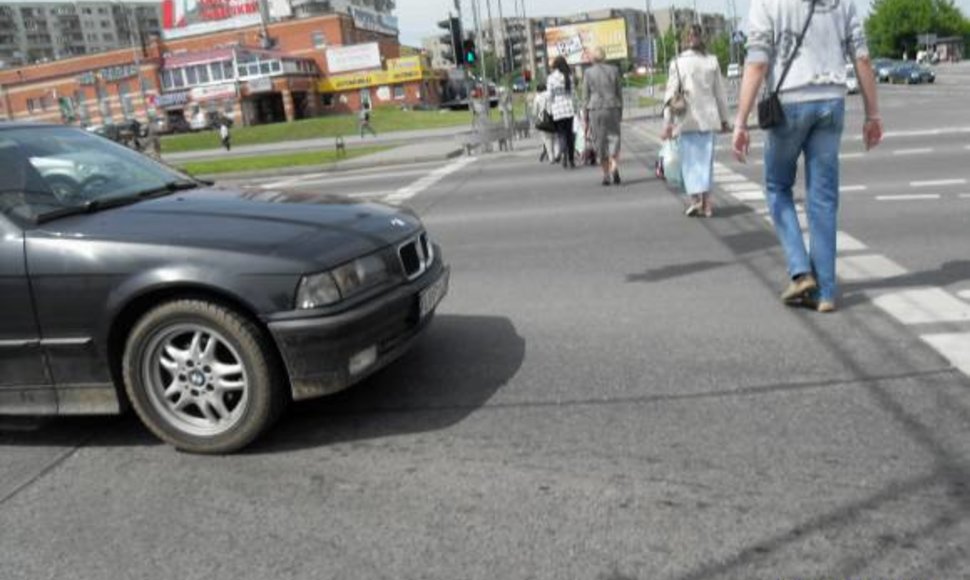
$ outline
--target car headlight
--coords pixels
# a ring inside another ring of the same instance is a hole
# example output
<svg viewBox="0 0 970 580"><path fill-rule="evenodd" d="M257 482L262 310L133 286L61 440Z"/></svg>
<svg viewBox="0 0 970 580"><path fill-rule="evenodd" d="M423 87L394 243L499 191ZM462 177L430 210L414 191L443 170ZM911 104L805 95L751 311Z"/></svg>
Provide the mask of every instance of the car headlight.
<svg viewBox="0 0 970 580"><path fill-rule="evenodd" d="M378 253L351 261L328 272L306 276L302 279L297 292L296 304L299 309L309 309L330 305L382 284L390 277L386 263Z"/></svg>

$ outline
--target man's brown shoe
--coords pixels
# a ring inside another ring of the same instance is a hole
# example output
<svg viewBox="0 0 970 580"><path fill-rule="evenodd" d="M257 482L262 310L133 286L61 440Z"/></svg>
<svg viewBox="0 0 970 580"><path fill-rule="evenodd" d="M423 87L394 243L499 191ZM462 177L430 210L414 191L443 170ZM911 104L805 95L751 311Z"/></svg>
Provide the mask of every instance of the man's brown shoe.
<svg viewBox="0 0 970 580"><path fill-rule="evenodd" d="M811 274L806 274L792 281L786 289L781 295L781 300L787 304L796 303L800 301L806 293L813 291L817 289L817 282Z"/></svg>
<svg viewBox="0 0 970 580"><path fill-rule="evenodd" d="M822 313L830 313L835 312L836 306L834 302L830 301L819 301L816 307L817 312Z"/></svg>

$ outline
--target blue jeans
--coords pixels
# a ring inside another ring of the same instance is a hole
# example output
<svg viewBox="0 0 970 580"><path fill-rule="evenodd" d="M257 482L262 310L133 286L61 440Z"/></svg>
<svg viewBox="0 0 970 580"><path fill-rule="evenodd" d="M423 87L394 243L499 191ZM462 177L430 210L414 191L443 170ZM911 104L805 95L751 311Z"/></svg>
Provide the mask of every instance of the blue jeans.
<svg viewBox="0 0 970 580"><path fill-rule="evenodd" d="M837 289L835 270L836 250L837 216L839 201L839 156L845 109L844 98L784 104L785 124L769 131L764 152L766 197L776 231L786 256L789 275L793 278L802 274L813 273L819 285L818 300L835 300ZM806 210L808 221L810 249L806 250L795 207L792 190L796 179L798 157L804 153L806 189Z"/></svg>

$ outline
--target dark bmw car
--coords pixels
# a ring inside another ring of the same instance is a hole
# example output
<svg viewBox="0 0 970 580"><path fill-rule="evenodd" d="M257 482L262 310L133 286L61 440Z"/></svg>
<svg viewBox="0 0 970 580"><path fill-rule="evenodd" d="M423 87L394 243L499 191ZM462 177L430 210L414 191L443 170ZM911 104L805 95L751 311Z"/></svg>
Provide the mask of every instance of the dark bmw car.
<svg viewBox="0 0 970 580"><path fill-rule="evenodd" d="M322 396L349 387L402 354L430 321L448 286L449 270L416 215L391 206L310 195L271 191L252 192L214 187L154 162L126 148L76 129L13 123L0 126L0 414L61 415L119 413L130 405L154 434L183 450L222 454L243 448L273 423L288 402ZM58 176L57 188L47 181Z"/></svg>

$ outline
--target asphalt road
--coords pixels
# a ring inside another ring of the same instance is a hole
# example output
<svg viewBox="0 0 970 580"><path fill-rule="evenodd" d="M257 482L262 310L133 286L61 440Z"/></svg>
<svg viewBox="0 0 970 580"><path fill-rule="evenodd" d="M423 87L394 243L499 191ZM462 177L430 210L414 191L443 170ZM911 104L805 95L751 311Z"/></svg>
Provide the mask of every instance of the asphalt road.
<svg viewBox="0 0 970 580"><path fill-rule="evenodd" d="M427 336L403 359L345 394L292 407L279 426L247 453L224 458L192 457L159 444L133 419L70 419L0 433L0 578L353 578L434 579L970 578L970 208L970 68L942 71L939 86L882 88L888 138L879 150L861 155L858 102L853 99L844 148L840 264L843 292L840 312L830 316L782 306L776 296L784 284L783 258L756 195L762 166L737 164L719 153L715 219L682 218L682 201L651 176L656 128L640 122L625 131L624 186L602 188L593 169L567 171L537 164L532 148L487 157L379 170L280 178L249 184L271 195L279 187L335 192L411 205L422 215L453 268L452 288Z"/></svg>

